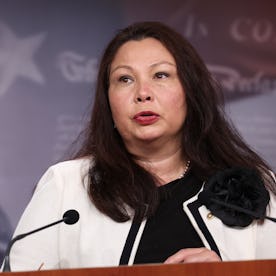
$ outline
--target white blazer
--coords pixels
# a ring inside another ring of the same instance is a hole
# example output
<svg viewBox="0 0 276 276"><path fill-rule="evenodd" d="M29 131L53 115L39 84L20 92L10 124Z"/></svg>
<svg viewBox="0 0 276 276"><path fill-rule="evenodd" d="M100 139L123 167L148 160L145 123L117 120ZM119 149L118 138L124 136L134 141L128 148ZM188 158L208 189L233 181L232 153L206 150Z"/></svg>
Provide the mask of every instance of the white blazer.
<svg viewBox="0 0 276 276"><path fill-rule="evenodd" d="M87 174L90 163L90 159L79 159L59 163L49 168L40 180L33 196L19 222L14 235L25 233L58 220L62 218L64 212L70 209L76 209L80 215L79 221L73 225L59 224L29 236L15 243L11 250L10 259L11 270L16 271L44 269L75 268L86 267L117 266L119 262L132 222L119 223L99 212L91 202L87 192ZM218 218L208 215L209 211L203 206L198 207L197 195L188 201L183 203L183 208L206 247L217 251L223 260L243 260L276 258L276 223L267 220L262 224L255 222L245 228L233 228L225 226ZM146 221L142 221L132 249L128 264L132 264ZM276 203L275 196L271 194L270 208L267 215L276 217Z"/></svg>

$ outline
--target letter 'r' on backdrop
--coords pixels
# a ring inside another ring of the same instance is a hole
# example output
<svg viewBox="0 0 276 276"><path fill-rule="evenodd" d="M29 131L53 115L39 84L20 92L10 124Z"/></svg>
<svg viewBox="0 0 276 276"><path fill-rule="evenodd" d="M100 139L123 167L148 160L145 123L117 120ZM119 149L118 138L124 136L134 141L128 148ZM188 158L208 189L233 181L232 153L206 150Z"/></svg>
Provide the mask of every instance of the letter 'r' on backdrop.
<svg viewBox="0 0 276 276"><path fill-rule="evenodd" d="M41 0L0 0L0 7L0 186L0 259L17 222L31 196L36 183L47 167L63 158L66 151L86 121L86 116L93 99L93 92L97 71L97 64L103 48L117 30L135 21L150 20L161 21L173 27L187 37L199 52L213 74L222 84L226 100L226 110L248 143L269 162L274 170L276 169L276 66L276 20L275 16L276 4L274 0L259 1L259 0L208 1L156 0L100 0L61 0L57 1Z"/></svg>

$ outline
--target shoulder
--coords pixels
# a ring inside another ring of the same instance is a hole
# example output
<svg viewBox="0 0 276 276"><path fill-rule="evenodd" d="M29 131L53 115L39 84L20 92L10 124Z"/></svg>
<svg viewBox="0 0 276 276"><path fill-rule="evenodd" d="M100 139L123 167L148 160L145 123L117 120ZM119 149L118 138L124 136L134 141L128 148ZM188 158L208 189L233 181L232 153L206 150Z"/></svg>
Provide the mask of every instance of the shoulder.
<svg viewBox="0 0 276 276"><path fill-rule="evenodd" d="M87 158L82 158L71 160L60 162L49 167L49 170L55 172L62 172L60 173L66 172L73 173L80 172L84 172L88 170L91 164L92 160L92 158L86 157Z"/></svg>
<svg viewBox="0 0 276 276"><path fill-rule="evenodd" d="M40 180L37 186L36 190L39 190L51 183L58 187L64 186L66 183L66 186L70 186L73 184L85 183L88 175L89 169L93 162L92 158L83 158L72 160L60 162L49 167L43 175Z"/></svg>

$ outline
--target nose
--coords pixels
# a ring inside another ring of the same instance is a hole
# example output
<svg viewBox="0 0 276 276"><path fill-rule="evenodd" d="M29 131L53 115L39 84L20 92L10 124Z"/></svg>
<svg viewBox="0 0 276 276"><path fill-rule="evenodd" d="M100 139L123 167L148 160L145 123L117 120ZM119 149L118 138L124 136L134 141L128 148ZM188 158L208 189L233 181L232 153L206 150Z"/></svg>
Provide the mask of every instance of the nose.
<svg viewBox="0 0 276 276"><path fill-rule="evenodd" d="M138 96L136 99L137 102L140 102L151 101L151 96Z"/></svg>
<svg viewBox="0 0 276 276"><path fill-rule="evenodd" d="M153 95L151 87L147 84L143 83L145 84L140 84L138 88L137 86L137 91L135 97L135 101L138 102L143 102L152 101L153 99Z"/></svg>

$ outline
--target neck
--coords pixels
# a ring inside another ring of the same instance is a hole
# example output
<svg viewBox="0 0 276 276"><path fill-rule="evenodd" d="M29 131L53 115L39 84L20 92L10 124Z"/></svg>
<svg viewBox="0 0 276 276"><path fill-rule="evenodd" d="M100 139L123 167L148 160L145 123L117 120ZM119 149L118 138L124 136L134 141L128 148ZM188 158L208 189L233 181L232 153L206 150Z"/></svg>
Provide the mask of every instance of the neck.
<svg viewBox="0 0 276 276"><path fill-rule="evenodd" d="M148 171L155 176L158 181L156 185L163 185L176 179L180 177L184 172L187 164L187 160L183 160L181 149L180 147L176 148L171 148L165 147L161 150L152 152L152 151L142 155L136 155L136 159L137 163L143 167Z"/></svg>

